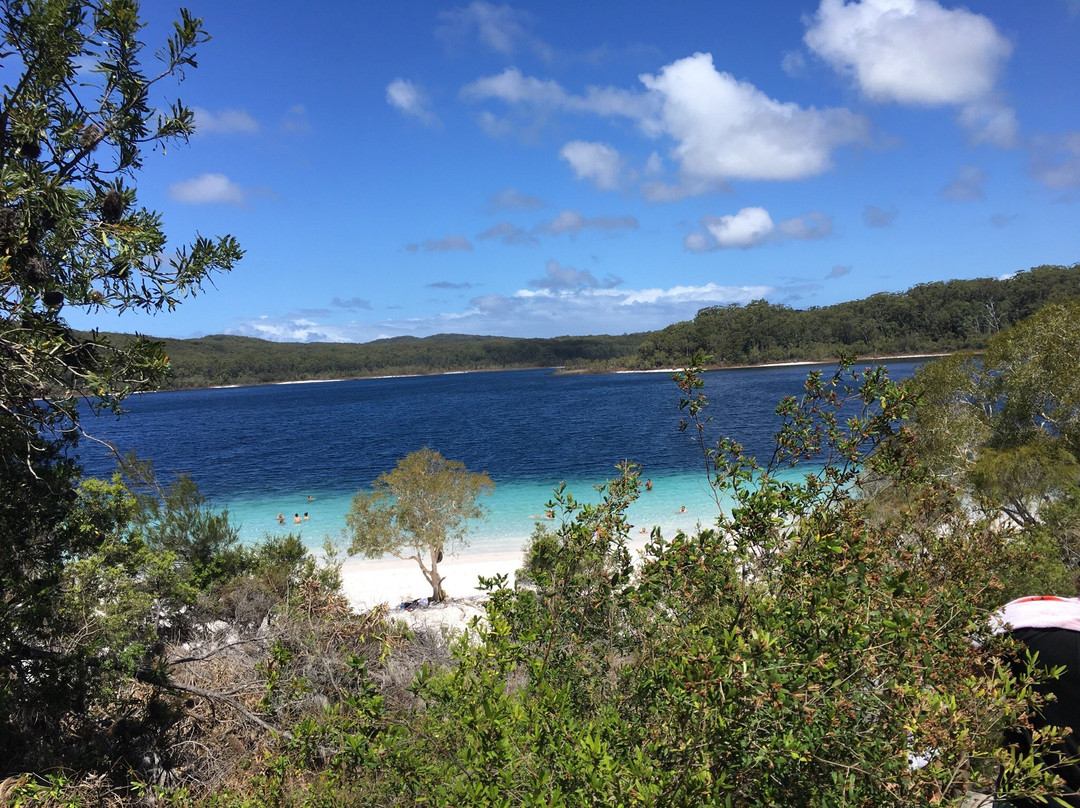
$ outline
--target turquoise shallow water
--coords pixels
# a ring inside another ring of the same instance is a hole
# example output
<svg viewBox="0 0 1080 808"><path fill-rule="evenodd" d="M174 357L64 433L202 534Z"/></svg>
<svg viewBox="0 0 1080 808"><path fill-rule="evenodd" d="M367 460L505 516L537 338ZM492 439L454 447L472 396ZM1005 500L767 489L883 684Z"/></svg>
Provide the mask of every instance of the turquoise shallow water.
<svg viewBox="0 0 1080 808"><path fill-rule="evenodd" d="M290 531L300 534L308 546L321 546L326 538L340 542L353 493L337 493L315 490L298 492L293 496L250 497L232 499L225 503L245 542L257 541L267 535ZM670 536L678 529L690 531L697 525L709 526L715 523L719 506L702 472L669 472L650 476L654 486L650 492L644 490L627 513L636 535L643 526L648 531L657 524ZM513 481L501 483L497 481L494 493L483 500L490 512L488 519L475 521L470 528L470 546L475 550L492 552L521 549L537 522L545 523L545 505L552 497L552 486L530 482ZM571 479L566 481L569 492L579 501L595 503L600 497L594 487L600 480ZM293 515L307 512L309 519L297 525L293 523ZM286 517L285 527L279 527L275 516L280 512ZM307 501L307 495L315 496L315 501Z"/></svg>
<svg viewBox="0 0 1080 808"><path fill-rule="evenodd" d="M83 424L93 434L150 461L166 480L175 472L187 472L214 505L228 509L245 542L256 542L268 534L295 530L311 548L341 537L352 496L412 451L428 446L476 471L487 471L497 486L487 501L491 517L472 526L471 545L479 551L520 550L560 480L579 501L596 501L595 485L614 476L616 463L633 459L655 486L630 507L629 518L637 531L659 525L666 534L714 524L719 508L706 481L701 450L691 431L679 431L679 392L667 373L559 375L545 369L161 393L132 397L123 419L85 417ZM709 397L707 443L727 434L744 444L746 453L765 461L772 455L776 405L785 395L799 395L809 368L788 366L711 372L705 375L705 392ZM107 476L115 468L113 458L92 441L83 441L79 454L88 475ZM894 378L910 376L916 365L910 362L890 365ZM292 515L306 512L310 518L295 526ZM276 522L279 511L287 518L284 527Z"/></svg>

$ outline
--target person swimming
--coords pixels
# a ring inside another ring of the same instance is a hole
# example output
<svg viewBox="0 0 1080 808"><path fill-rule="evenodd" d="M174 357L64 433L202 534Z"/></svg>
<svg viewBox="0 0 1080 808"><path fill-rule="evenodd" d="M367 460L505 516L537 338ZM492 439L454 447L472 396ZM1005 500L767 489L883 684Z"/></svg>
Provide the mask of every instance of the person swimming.
<svg viewBox="0 0 1080 808"><path fill-rule="evenodd" d="M301 520L299 513L294 513L294 517L293 521L298 524L302 521Z"/></svg>

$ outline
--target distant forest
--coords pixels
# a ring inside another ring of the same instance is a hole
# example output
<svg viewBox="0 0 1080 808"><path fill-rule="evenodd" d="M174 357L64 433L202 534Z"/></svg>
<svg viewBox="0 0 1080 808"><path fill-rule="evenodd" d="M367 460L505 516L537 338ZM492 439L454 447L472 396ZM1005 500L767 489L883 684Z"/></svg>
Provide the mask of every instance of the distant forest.
<svg viewBox="0 0 1080 808"><path fill-rule="evenodd" d="M173 369L166 390L290 381L534 367L559 367L597 371L681 366L698 349L710 354L716 367L796 360L829 360L843 353L864 357L982 349L993 334L1033 314L1046 303L1080 296L1080 264L1069 266L1039 266L1005 279L984 278L920 284L902 293L878 293L867 298L829 306L800 309L759 300L746 304L702 308L692 321L679 322L658 331L632 334L531 339L440 334L425 338L403 337L363 343L281 343L236 336L213 336L188 340L162 339Z"/></svg>

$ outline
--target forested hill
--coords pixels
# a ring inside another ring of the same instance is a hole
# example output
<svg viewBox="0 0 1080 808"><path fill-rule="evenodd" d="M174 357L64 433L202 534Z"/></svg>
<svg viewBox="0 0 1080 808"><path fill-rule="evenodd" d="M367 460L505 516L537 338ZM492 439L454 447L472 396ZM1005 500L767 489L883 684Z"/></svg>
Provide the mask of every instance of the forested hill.
<svg viewBox="0 0 1080 808"><path fill-rule="evenodd" d="M749 304L702 308L692 321L679 322L645 337L629 363L642 368L667 367L684 360L696 349L712 355L716 364L753 364L790 360L835 358L840 352L862 356L931 353L984 348L991 335L1035 313L1046 303L1080 296L1080 263L1069 266L1040 266L1004 279L985 278L920 284L903 293L879 293L860 300L800 310L760 300Z"/></svg>
<svg viewBox="0 0 1080 808"><path fill-rule="evenodd" d="M1047 302L1080 296L1080 266L1040 266L1004 279L957 280L922 284L901 293L883 293L833 306L798 309L766 302L702 308L693 320L677 323L655 332L622 335L525 339L444 334L425 338L402 337L359 344L323 343L279 343L244 337L213 336L189 340L163 339L174 370L166 387L175 389L221 385L505 368L565 366L601 370L620 368L654 368L680 365L698 349L713 355L716 365L735 365L792 360L826 360L844 353L862 356L926 353L983 348L991 335L1034 313Z"/></svg>
<svg viewBox="0 0 1080 808"><path fill-rule="evenodd" d="M401 337L364 343L282 343L244 337L218 335L188 340L163 339L173 370L166 389L253 384L311 379L330 379L510 368L570 366L584 363L601 367L632 354L649 334L638 333L619 336L596 336L523 339L445 334L425 338Z"/></svg>

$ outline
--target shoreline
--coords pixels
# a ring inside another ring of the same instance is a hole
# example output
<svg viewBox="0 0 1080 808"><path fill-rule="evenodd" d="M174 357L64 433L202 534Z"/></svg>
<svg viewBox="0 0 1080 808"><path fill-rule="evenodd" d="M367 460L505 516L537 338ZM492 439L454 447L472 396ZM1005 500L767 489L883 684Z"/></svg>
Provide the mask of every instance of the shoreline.
<svg viewBox="0 0 1080 808"><path fill-rule="evenodd" d="M251 387L330 383L353 381L397 379L460 375L475 373L492 373L523 370L548 370L554 373L577 374L653 374L682 372L686 368L640 368L595 369L575 368L568 370L563 366L539 366L515 367L484 368L464 370L435 371L428 373L410 373L356 376L324 379L272 380L242 384L212 385L204 387L181 387L135 392L139 394L234 389ZM809 360L795 360L749 364L708 365L703 369L707 372L733 370L745 370L787 367L807 367L833 365L839 362L839 357L829 359ZM856 357L856 363L891 362L913 361L935 359L951 355L953 351L906 354L896 354Z"/></svg>

